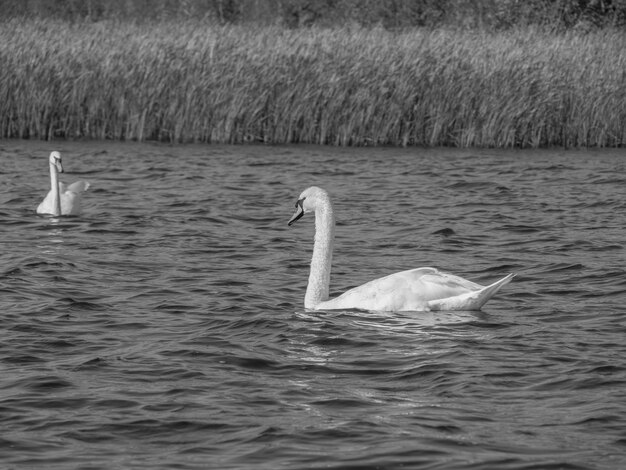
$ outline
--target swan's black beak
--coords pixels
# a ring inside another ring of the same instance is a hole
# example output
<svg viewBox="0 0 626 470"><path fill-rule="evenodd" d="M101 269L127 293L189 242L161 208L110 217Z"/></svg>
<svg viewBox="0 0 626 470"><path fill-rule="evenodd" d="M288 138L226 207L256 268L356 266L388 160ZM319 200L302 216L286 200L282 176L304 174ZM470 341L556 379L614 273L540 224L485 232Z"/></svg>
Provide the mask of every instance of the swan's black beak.
<svg viewBox="0 0 626 470"><path fill-rule="evenodd" d="M57 160L55 163L56 168L59 173L63 173L64 171L60 160Z"/></svg>
<svg viewBox="0 0 626 470"><path fill-rule="evenodd" d="M288 226L290 226L294 223L304 215L303 202L304 199L301 199L297 201L296 206L295 204L296 209L290 220L288 222Z"/></svg>

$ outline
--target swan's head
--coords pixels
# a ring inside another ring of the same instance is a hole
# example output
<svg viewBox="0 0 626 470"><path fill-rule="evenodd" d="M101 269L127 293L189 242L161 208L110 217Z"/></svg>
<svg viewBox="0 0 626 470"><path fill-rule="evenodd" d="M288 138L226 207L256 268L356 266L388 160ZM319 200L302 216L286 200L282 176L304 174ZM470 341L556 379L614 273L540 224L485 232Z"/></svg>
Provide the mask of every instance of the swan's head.
<svg viewBox="0 0 626 470"><path fill-rule="evenodd" d="M56 168L56 169L59 173L63 173L63 169L61 160L61 156L59 152L57 151L52 151L49 157L49 161L50 165Z"/></svg>
<svg viewBox="0 0 626 470"><path fill-rule="evenodd" d="M324 189L314 186L312 186L303 191L300 195L295 205L295 212L287 224L290 226L303 216L306 212L314 212L316 208L324 204L328 204L330 199L328 194Z"/></svg>

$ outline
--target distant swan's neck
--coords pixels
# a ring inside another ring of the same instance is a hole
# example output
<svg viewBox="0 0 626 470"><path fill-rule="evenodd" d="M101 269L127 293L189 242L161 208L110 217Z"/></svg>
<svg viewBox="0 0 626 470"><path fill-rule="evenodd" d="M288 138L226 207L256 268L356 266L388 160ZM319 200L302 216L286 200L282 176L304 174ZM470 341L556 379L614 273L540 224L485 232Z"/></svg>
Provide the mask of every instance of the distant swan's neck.
<svg viewBox="0 0 626 470"><path fill-rule="evenodd" d="M315 209L315 235L313 252L309 280L305 296L305 308L314 308L322 301L328 300L329 296L329 290L335 222L332 205L328 199Z"/></svg>
<svg viewBox="0 0 626 470"><path fill-rule="evenodd" d="M50 166L51 186L52 193L53 197L53 209L54 213L51 215L57 216L61 216L61 204L60 195L58 174L57 170L55 166L51 164Z"/></svg>

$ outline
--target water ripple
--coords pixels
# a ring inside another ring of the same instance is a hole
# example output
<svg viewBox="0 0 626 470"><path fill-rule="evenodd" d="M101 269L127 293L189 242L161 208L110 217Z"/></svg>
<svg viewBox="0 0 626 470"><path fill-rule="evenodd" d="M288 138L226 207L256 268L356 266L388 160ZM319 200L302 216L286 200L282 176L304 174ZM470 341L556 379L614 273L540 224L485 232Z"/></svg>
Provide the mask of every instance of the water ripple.
<svg viewBox="0 0 626 470"><path fill-rule="evenodd" d="M0 459L7 468L276 468L615 469L626 463L625 338L626 278L623 235L626 189L621 151L572 152L423 149L340 149L309 147L223 147L61 142L68 179L88 178L92 183L81 218L39 217L33 212L49 183L45 171L49 142L6 142L0 153L6 164L0 220L4 229L0 287L1 316ZM429 264L484 283L512 271L518 276L481 312L366 314L360 311L306 312L302 307L312 245L312 222L286 228L296 195L311 183L326 187L335 199L337 228L331 291L335 294L380 275Z"/></svg>

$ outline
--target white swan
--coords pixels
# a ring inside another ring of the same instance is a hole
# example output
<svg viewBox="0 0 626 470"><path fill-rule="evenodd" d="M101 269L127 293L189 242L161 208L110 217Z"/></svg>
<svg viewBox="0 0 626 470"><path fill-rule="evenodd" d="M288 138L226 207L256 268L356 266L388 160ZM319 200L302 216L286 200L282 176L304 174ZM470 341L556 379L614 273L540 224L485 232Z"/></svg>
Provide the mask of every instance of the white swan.
<svg viewBox="0 0 626 470"><path fill-rule="evenodd" d="M87 181L79 181L67 186L63 183L59 181L58 173L63 173L63 169L61 161L61 156L59 152L53 150L49 157L49 161L51 184L51 189L37 208L37 214L49 214L54 216L67 215L79 215L81 211L81 205L82 193L88 189L90 185Z"/></svg>
<svg viewBox="0 0 626 470"><path fill-rule="evenodd" d="M329 288L335 223L332 205L327 191L317 187L311 187L302 192L296 204L295 213L288 222L290 226L307 212L315 212L315 238L309 280L304 301L305 308L317 310L354 309L374 311L392 311L465 310L479 310L498 290L515 276L511 274L486 287L453 275L441 272L433 268L425 267L400 272L376 279L352 289L333 299L329 299Z"/></svg>

